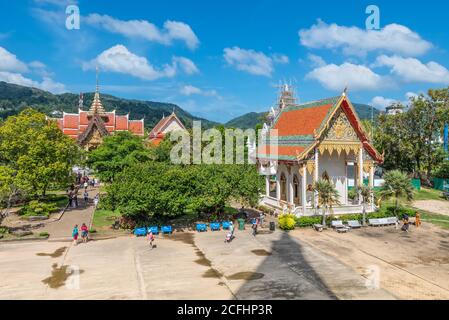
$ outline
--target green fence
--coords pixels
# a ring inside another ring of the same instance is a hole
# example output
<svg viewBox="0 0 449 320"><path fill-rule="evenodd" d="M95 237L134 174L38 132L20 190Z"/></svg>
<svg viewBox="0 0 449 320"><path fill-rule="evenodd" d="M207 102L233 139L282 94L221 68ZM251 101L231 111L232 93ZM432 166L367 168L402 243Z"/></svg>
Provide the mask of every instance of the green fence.
<svg viewBox="0 0 449 320"><path fill-rule="evenodd" d="M438 178L434 178L433 181L434 185L434 189L436 189L442 191L449 191L449 179Z"/></svg>
<svg viewBox="0 0 449 320"><path fill-rule="evenodd" d="M417 190L419 191L421 188L421 183L420 179L412 179L411 182L412 186Z"/></svg>

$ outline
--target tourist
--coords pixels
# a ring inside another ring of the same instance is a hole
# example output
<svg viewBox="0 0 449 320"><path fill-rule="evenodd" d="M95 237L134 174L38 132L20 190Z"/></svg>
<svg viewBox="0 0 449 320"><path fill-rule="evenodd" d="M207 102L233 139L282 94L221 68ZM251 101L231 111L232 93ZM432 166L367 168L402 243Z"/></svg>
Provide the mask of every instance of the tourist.
<svg viewBox="0 0 449 320"><path fill-rule="evenodd" d="M263 212L261 212L259 216L260 224L260 225L263 229L264 219L265 216Z"/></svg>
<svg viewBox="0 0 449 320"><path fill-rule="evenodd" d="M84 187L87 191L88 185L88 179L86 176L86 179L84 183Z"/></svg>
<svg viewBox="0 0 449 320"><path fill-rule="evenodd" d="M83 223L81 229L81 234L83 243L86 243L88 240L88 229L85 223Z"/></svg>
<svg viewBox="0 0 449 320"><path fill-rule="evenodd" d="M79 234L78 229L78 225L75 225L72 232L73 241L74 245L77 245L78 236Z"/></svg>
<svg viewBox="0 0 449 320"><path fill-rule="evenodd" d="M256 219L253 221L252 228L252 235L255 236L256 236L257 232L258 219Z"/></svg>
<svg viewBox="0 0 449 320"><path fill-rule="evenodd" d="M83 196L84 196L84 200L86 207L88 203L88 198L89 196L87 190L85 190Z"/></svg>
<svg viewBox="0 0 449 320"><path fill-rule="evenodd" d="M416 211L415 220L415 226L418 227L421 225L421 221L419 212Z"/></svg>
<svg viewBox="0 0 449 320"><path fill-rule="evenodd" d="M78 206L78 188L75 188L73 197L75 204L76 209Z"/></svg>
<svg viewBox="0 0 449 320"><path fill-rule="evenodd" d="M403 219L403 225L401 229L402 231L409 232L409 219L408 215L404 214Z"/></svg>
<svg viewBox="0 0 449 320"><path fill-rule="evenodd" d="M235 231L233 223L231 220L229 230L230 230L231 236L231 241L234 237L234 229Z"/></svg>
<svg viewBox="0 0 449 320"><path fill-rule="evenodd" d="M151 248L152 250L154 246L153 244L154 240L154 236L151 230L150 231L147 235L147 238L150 244Z"/></svg>
<svg viewBox="0 0 449 320"><path fill-rule="evenodd" d="M97 208L99 201L99 194L97 194L94 199L94 204L95 210Z"/></svg>

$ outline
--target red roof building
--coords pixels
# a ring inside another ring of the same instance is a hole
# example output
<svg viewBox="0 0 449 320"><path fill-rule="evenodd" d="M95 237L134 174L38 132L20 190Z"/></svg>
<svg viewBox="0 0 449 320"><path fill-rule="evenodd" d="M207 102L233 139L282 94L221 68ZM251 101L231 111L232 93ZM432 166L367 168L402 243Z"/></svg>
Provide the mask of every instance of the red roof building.
<svg viewBox="0 0 449 320"><path fill-rule="evenodd" d="M96 90L92 104L88 111L82 110L82 95L80 95L80 106L77 113L63 113L63 117L55 119L60 129L68 136L78 141L79 144L86 149L92 149L99 145L102 141L102 137L112 134L117 131L128 131L138 136L144 136L144 119L138 120L129 120L129 114L125 115L117 115L115 111L106 112L101 102L98 88L98 84Z"/></svg>
<svg viewBox="0 0 449 320"><path fill-rule="evenodd" d="M278 107L270 112L270 124L264 126L264 136L257 149L257 160L260 173L266 176L266 193L263 201L265 205L270 205L278 209L290 208L290 211L305 215L313 213L318 204L318 195L313 190L313 186L316 181L325 179L332 182L339 194L340 206L334 205L334 212L340 208L347 213L361 212L362 208L359 199L354 204L348 195L350 188L356 188L361 185L367 176L370 188L374 186L374 166L383 162L383 156L377 152L363 128L360 120L345 91L341 96L305 103L297 104L291 98L292 94L286 85L280 99ZM373 201L370 210L375 210ZM287 102L284 96L290 97Z"/></svg>
<svg viewBox="0 0 449 320"><path fill-rule="evenodd" d="M185 127L181 121L176 115L174 111L167 117L163 117L150 132L148 136L149 142L154 145L158 146L164 138L166 134L174 131L180 131L178 130L186 131Z"/></svg>

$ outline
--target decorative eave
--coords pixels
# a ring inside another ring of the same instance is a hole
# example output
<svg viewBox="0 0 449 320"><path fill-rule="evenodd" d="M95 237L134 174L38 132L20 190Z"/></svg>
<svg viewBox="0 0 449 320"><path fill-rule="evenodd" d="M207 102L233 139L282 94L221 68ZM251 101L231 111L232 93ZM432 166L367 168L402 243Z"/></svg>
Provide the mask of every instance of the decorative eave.
<svg viewBox="0 0 449 320"><path fill-rule="evenodd" d="M109 133L105 126L103 121L98 114L95 114L90 120L88 126L84 132L78 137L78 143L83 146L86 142L86 138L87 139L94 128L94 126L96 126L101 136L107 136L110 134Z"/></svg>
<svg viewBox="0 0 449 320"><path fill-rule="evenodd" d="M329 127L330 123L338 110L341 108L346 115L350 123L354 129L360 141L361 145L376 162L381 164L384 160L382 155L369 143L367 136L364 131L361 125L361 122L350 101L344 92L340 98L336 105L330 114L327 118L326 122L320 126L319 131L314 131L315 142L298 155L297 160L302 162L322 141L323 135Z"/></svg>

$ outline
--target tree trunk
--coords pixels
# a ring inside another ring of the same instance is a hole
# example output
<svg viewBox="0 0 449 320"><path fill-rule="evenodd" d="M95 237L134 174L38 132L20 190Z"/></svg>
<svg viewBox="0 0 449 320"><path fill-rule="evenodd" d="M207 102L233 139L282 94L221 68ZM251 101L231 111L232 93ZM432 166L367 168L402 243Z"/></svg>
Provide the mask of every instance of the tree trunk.
<svg viewBox="0 0 449 320"><path fill-rule="evenodd" d="M363 218L362 225L365 226L366 226L366 212L365 201L363 201L362 208L362 220Z"/></svg>
<svg viewBox="0 0 449 320"><path fill-rule="evenodd" d="M323 209L322 224L324 226L326 226L326 206L323 205Z"/></svg>

